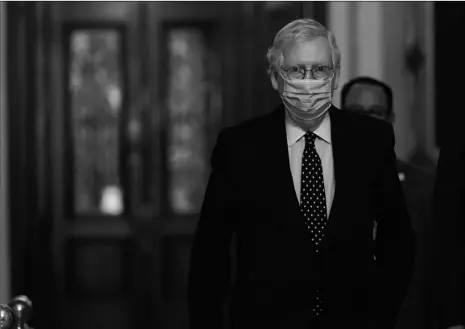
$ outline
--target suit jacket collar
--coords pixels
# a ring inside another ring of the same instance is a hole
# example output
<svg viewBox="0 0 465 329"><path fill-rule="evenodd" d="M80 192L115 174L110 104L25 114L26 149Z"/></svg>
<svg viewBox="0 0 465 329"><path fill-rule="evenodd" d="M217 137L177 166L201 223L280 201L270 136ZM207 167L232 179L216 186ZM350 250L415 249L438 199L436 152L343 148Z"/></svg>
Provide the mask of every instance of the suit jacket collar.
<svg viewBox="0 0 465 329"><path fill-rule="evenodd" d="M289 115L287 111L285 111L285 125L286 129L287 141L288 146L292 145L305 135L306 131L293 122ZM318 128L312 132L318 136L318 137L327 143L331 144L331 120L328 112L324 114L324 118Z"/></svg>

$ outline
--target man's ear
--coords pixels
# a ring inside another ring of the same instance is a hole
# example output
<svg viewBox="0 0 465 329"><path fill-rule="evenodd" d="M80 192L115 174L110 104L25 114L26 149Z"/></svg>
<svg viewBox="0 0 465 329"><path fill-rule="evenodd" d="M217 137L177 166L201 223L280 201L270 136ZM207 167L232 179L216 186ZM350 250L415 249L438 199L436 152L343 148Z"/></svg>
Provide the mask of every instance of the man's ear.
<svg viewBox="0 0 465 329"><path fill-rule="evenodd" d="M278 78L277 73L276 71L272 71L270 74L270 77L273 89L278 91L279 89Z"/></svg>
<svg viewBox="0 0 465 329"><path fill-rule="evenodd" d="M392 112L389 116L388 121L390 122L388 123L394 124L395 118L395 114Z"/></svg>

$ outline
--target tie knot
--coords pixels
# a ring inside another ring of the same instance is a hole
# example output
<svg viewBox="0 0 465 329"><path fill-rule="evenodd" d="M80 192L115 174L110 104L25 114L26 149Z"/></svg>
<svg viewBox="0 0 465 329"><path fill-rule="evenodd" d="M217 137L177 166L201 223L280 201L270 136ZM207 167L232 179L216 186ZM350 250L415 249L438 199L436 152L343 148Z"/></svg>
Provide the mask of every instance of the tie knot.
<svg viewBox="0 0 465 329"><path fill-rule="evenodd" d="M306 146L310 146L313 147L317 136L313 133L311 132L307 132L304 137L305 137L305 142Z"/></svg>

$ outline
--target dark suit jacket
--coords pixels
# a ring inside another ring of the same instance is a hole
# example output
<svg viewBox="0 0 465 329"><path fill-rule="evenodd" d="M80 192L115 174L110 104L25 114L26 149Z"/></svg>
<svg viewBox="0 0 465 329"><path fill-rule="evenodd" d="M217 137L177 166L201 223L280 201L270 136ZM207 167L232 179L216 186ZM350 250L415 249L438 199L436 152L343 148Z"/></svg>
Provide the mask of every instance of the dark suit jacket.
<svg viewBox="0 0 465 329"><path fill-rule="evenodd" d="M433 198L434 175L420 169L400 160L397 160L397 167L399 175L401 175L401 183L404 193L408 210L417 239L417 250L415 262L415 269L412 282L397 321L396 329L425 329L434 328L434 316L430 311L431 304L430 297L430 285L431 277L429 274L429 268L430 258L427 251L431 249L432 235L432 214L433 208L432 204Z"/></svg>
<svg viewBox="0 0 465 329"><path fill-rule="evenodd" d="M235 233L237 246L237 274L231 293L230 316L226 321L232 328L308 329L311 310L315 299L314 293L317 285L322 292L326 305L326 313L322 321L323 328L392 328L411 279L413 263L413 234L396 168L393 131L390 125L375 119L342 112L334 107L330 108L331 130L336 186L333 203L320 252L316 254L302 216L294 188L290 169L285 126L285 110L282 105L271 113L220 132L212 157L212 169L192 249L188 289L190 329L224 328L223 305L227 293L230 274L230 240ZM374 245L372 233L374 219L378 221L378 239ZM372 260L374 251L378 260Z"/></svg>
<svg viewBox="0 0 465 329"><path fill-rule="evenodd" d="M434 284L435 292L434 298L438 305L439 311L439 321L441 329L460 324L465 325L465 256L464 195L464 183L465 151L462 137L457 139L460 144L449 142L441 149L438 164L434 196L434 221L435 243L435 255L433 269L435 276Z"/></svg>

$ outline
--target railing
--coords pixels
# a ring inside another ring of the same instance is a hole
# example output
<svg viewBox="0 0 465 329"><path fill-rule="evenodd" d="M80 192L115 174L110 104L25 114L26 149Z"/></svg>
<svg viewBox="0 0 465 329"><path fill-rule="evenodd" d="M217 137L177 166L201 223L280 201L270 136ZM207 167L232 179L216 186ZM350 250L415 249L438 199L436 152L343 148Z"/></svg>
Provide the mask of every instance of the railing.
<svg viewBox="0 0 465 329"><path fill-rule="evenodd" d="M27 296L22 295L14 298L10 303L6 304L0 304L0 329L32 329L26 324L30 319L32 315L32 303Z"/></svg>

